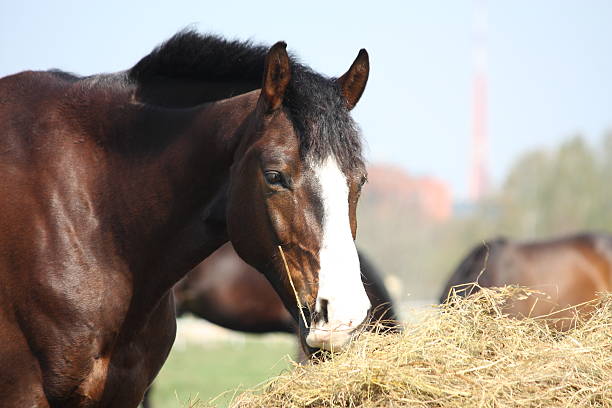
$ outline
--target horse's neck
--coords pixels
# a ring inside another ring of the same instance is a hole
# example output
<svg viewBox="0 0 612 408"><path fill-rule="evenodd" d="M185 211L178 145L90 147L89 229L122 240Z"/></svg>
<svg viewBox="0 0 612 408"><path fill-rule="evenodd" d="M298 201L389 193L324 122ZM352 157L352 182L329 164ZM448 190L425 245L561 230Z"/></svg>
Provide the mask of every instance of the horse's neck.
<svg viewBox="0 0 612 408"><path fill-rule="evenodd" d="M150 103L159 106L174 108L182 108L193 107L201 104L230 98L234 96L243 94L259 88L260 81L243 81L221 82L215 81L209 82L198 79L157 77L149 79L146 83L140 85L135 94L136 99L145 103Z"/></svg>
<svg viewBox="0 0 612 408"><path fill-rule="evenodd" d="M116 174L114 219L124 233L122 252L127 256L136 289L153 298L167 290L195 265L227 241L225 218L225 193L235 150L242 140L241 127L255 106L257 96L248 94L230 99L184 110L164 109L142 106L134 109L133 117L119 124L118 133L136 140L128 149L117 148L111 153ZM140 139L145 147L140 151Z"/></svg>

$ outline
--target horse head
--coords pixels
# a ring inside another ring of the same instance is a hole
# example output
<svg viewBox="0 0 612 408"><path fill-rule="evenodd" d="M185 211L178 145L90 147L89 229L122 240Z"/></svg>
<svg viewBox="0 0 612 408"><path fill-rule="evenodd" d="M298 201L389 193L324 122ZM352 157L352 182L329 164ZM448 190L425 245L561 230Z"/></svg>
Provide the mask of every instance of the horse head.
<svg viewBox="0 0 612 408"><path fill-rule="evenodd" d="M360 134L349 113L362 95L368 78L369 66L367 51L362 50L348 71L339 78L326 78L293 61L286 52L286 43L280 42L270 48L265 60L263 81L255 109L243 126L244 136L232 166L228 196L227 219L230 240L241 257L265 275L299 324L302 341L309 347L336 350L343 347L367 317L371 305L360 278L360 265L354 242L357 229L356 210L361 188L367 177L362 155Z"/></svg>

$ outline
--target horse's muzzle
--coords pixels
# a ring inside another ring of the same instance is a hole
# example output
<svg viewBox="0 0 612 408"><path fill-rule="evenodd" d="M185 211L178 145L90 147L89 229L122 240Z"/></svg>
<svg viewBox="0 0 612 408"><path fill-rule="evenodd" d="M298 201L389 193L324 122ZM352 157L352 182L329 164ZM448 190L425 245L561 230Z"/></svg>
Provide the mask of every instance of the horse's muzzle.
<svg viewBox="0 0 612 408"><path fill-rule="evenodd" d="M367 315L364 320L356 323L351 322L348 324L337 322L331 322L322 324L322 322L316 323L313 322L306 338L306 344L310 347L334 352L337 351L341 351L347 346L351 339L361 332L362 323L367 319Z"/></svg>

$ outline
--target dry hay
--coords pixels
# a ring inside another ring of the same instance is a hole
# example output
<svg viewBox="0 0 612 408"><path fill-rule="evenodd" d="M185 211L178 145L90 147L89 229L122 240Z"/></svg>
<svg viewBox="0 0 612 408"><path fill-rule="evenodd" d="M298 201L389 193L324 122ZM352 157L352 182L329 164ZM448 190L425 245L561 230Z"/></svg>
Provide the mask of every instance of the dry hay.
<svg viewBox="0 0 612 408"><path fill-rule="evenodd" d="M577 327L563 333L555 331L549 324L538 318L512 319L502 313L503 307L513 300L532 295L528 290L510 287L501 289L484 289L466 299L452 298L452 305L441 306L439 313L431 313L419 324L408 325L402 334L364 334L350 345L347 351L315 364L297 365L292 371L273 379L259 388L240 395L233 403L234 408L268 407L500 407L612 407L612 294L601 295L596 310L589 318L581 317Z"/></svg>

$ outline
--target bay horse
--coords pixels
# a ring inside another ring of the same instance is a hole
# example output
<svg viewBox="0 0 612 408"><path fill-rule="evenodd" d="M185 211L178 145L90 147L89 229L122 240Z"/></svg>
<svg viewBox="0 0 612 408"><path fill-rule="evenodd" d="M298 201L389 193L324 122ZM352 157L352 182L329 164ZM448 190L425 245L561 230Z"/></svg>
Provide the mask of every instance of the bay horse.
<svg viewBox="0 0 612 408"><path fill-rule="evenodd" d="M188 273L173 289L176 305L177 317L189 313L227 329L249 333L261 334L278 332L282 333L297 334L296 323L277 294L267 280L239 257L233 249L231 243L227 243ZM381 330L385 332L395 332L399 330L399 319L395 311L393 302L378 271L363 253L358 250L361 270L361 278L373 308L369 318L371 323L364 326L366 330ZM143 400L143 408L151 408L150 396L154 383L147 391Z"/></svg>
<svg viewBox="0 0 612 408"><path fill-rule="evenodd" d="M457 294L461 295L478 290L478 286L456 286L476 282L482 287L499 287L507 285L517 285L524 286L543 293L513 303L503 311L515 316L547 316L554 320L553 326L559 330L566 330L571 327L576 311L570 306L576 306L596 298L597 292L612 292L612 236L607 234L582 233L553 239L527 242L514 241L501 237L477 245L463 260L449 279L439 301L444 303L454 286ZM587 313L590 308L578 308L582 312Z"/></svg>
<svg viewBox="0 0 612 408"><path fill-rule="evenodd" d="M347 72L338 78L324 77L289 56L283 41L269 48L183 30L124 72L81 77L58 71L20 73L0 79L0 343L0 407L136 407L165 360L174 340L176 325L172 285L220 246L230 240L240 257L263 273L299 325L300 341L311 349L342 349L365 320L371 306L362 283L354 240L357 227L355 212L361 187L366 180L360 133L350 115L365 89L369 71L368 53L362 49Z"/></svg>

